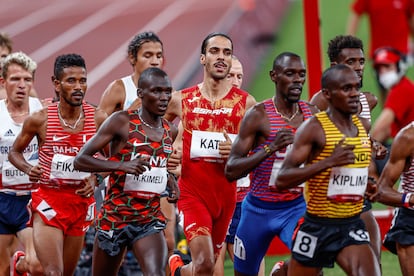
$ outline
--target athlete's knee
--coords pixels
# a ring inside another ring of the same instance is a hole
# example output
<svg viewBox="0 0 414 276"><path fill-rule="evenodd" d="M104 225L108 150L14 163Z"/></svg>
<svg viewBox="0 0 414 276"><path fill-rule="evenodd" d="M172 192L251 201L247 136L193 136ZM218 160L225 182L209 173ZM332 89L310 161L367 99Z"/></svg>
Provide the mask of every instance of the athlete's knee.
<svg viewBox="0 0 414 276"><path fill-rule="evenodd" d="M215 263L213 258L199 258L192 261L193 263L194 271L195 275L205 275L209 274L212 275L214 271L214 269Z"/></svg>
<svg viewBox="0 0 414 276"><path fill-rule="evenodd" d="M44 275L49 276L62 276L63 274L63 268L61 268L55 265L49 265L44 268Z"/></svg>

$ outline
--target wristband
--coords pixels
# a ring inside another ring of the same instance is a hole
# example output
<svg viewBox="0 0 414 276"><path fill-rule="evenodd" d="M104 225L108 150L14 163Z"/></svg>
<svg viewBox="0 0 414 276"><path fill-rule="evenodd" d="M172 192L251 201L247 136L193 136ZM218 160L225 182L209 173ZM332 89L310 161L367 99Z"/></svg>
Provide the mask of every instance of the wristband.
<svg viewBox="0 0 414 276"><path fill-rule="evenodd" d="M265 152L267 156L270 156L272 153L268 145L264 145L264 147L263 147Z"/></svg>
<svg viewBox="0 0 414 276"><path fill-rule="evenodd" d="M410 199L412 195L412 194L410 191L409 193L405 193L403 196L404 201L403 205L405 208L409 208L411 207L410 203ZM405 194L405 198L404 196Z"/></svg>

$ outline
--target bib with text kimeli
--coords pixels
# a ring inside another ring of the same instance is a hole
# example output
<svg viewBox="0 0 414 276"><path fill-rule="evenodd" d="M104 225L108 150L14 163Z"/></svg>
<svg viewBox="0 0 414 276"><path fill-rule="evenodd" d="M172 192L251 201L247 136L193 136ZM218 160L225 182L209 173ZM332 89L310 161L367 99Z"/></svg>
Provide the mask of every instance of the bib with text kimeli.
<svg viewBox="0 0 414 276"><path fill-rule="evenodd" d="M218 132L214 132L193 130L192 132L192 136L190 152L190 159L199 158L221 158L221 155L219 153L219 142L225 141L225 137L224 137L223 133ZM234 141L236 134L228 134L231 140Z"/></svg>
<svg viewBox="0 0 414 276"><path fill-rule="evenodd" d="M24 190L36 187L39 184L31 182L30 183L29 176L25 173L23 172L18 169L12 164L7 160L6 159L3 163L2 170L2 188L17 189ZM27 162L31 164L33 166L37 165L38 161L37 159L35 160L28 160Z"/></svg>
<svg viewBox="0 0 414 276"><path fill-rule="evenodd" d="M284 161L275 159L273 163L271 176L270 177L268 185L270 186L274 186L277 176L278 175L282 165L283 162ZM301 184L295 187L288 189L291 193L303 193L304 183ZM302 164L301 167L303 166Z"/></svg>
<svg viewBox="0 0 414 276"><path fill-rule="evenodd" d="M327 197L332 200L342 202L355 202L361 200L363 197L367 186L368 178L368 167L360 168L337 167L333 167L331 171L328 189Z"/></svg>
<svg viewBox="0 0 414 276"><path fill-rule="evenodd" d="M152 167L151 170L148 170L143 173L139 175L126 174L124 189L124 192L149 192L153 193L160 194L166 189L167 183L167 171L166 167Z"/></svg>
<svg viewBox="0 0 414 276"><path fill-rule="evenodd" d="M64 185L78 185L84 182L84 179L90 176L90 173L77 170L75 170L74 166L74 162L75 156L71 156L60 154L55 154L52 160L50 176L50 181L59 185L63 184Z"/></svg>

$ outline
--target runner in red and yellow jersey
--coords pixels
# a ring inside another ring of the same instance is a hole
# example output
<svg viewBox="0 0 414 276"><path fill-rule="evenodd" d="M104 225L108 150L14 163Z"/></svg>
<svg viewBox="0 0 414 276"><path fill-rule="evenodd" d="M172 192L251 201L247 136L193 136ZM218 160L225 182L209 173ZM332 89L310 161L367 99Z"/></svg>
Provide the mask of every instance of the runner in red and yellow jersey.
<svg viewBox="0 0 414 276"><path fill-rule="evenodd" d="M207 36L202 43L200 61L204 68L204 78L203 83L174 93L166 114L167 119L172 120L177 117L181 118L184 130L183 135L183 151L181 175L179 181L181 196L177 207L184 217L184 231L190 247L193 262L185 266L178 255L171 256L169 261L172 275L204 275L213 273L215 261L223 244L228 226L234 210L236 201L236 182L229 182L224 175L224 169L231 146L231 139L238 133L241 120L247 109L255 104L254 98L246 92L232 86L227 78L231 65L233 46L231 39L226 34L214 33Z"/></svg>

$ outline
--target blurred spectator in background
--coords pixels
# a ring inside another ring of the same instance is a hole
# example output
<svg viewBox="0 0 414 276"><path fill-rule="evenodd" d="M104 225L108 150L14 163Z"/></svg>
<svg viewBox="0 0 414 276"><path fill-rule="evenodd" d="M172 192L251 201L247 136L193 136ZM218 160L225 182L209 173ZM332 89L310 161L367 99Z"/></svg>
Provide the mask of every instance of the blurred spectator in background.
<svg viewBox="0 0 414 276"><path fill-rule="evenodd" d="M370 56L372 56L377 48L385 46L389 46L397 49L407 55L410 51L409 39L410 35L414 34L414 1L410 0L354 0L351 6L351 13L348 20L347 33L352 35L356 34L360 21L361 16L365 14L369 17L370 31Z"/></svg>
<svg viewBox="0 0 414 276"><path fill-rule="evenodd" d="M371 133L372 138L386 145L390 145L390 138L394 138L397 132L414 120L414 83L406 77L405 55L394 48L387 47L383 47L376 50L373 56L373 63L379 84L383 87L386 92L386 97L383 110L382 110L373 127ZM388 158L381 161L376 161L378 171L381 172L384 165Z"/></svg>
<svg viewBox="0 0 414 276"><path fill-rule="evenodd" d="M0 78L1 76L1 70L2 64L6 56L10 54L12 51L12 41L8 35L4 33L0 33ZM0 84L0 99L5 99L7 95L5 90L3 86ZM30 91L30 92L29 96L34 97L38 97L36 92L34 88L32 87Z"/></svg>

